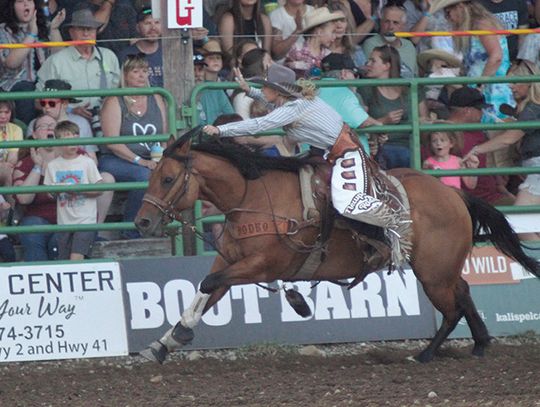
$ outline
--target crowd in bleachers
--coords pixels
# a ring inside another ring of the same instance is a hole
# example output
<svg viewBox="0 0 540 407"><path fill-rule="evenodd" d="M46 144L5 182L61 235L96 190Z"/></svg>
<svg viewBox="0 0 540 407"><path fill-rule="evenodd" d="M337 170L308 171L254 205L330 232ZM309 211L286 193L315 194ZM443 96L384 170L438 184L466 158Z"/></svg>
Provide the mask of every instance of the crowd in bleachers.
<svg viewBox="0 0 540 407"><path fill-rule="evenodd" d="M238 71L247 79L264 78L273 65L292 69L297 80L330 81L360 78L385 79L389 78L530 75L540 75L540 34L503 36L415 37L408 39L392 35L400 31L430 31L507 29L537 27L540 22L540 1L510 0L204 0L203 27L191 29L194 47L192 63L196 82L233 81ZM61 48L0 49L0 87L3 92L42 90L51 91L164 86L162 48L172 39L162 39L161 21L152 13L150 0L1 0L0 43L31 43L61 40L98 40L98 46L84 44ZM70 99L52 98L0 102L0 124L3 140L40 139L62 137L105 137L167 134L166 105L160 96L134 96ZM160 143L132 143L64 150L57 148L7 149L0 152L0 185L42 185L46 175L48 184L147 181L159 158ZM540 89L538 84L496 84L425 86L420 95L419 113L423 121L442 123L494 123L512 120L536 120L540 118ZM469 131L423 134L422 158L425 168L438 169L474 168L492 166L540 166L540 136L535 129L498 132ZM319 96L333 107L352 128L381 124L408 124L412 118L407 86L323 88ZM5 214L20 213L20 225L38 225L68 222L104 222L114 193L97 194L22 194L7 196L0 209ZM521 176L444 177L441 181L497 204L540 204L540 175ZM201 93L196 106L201 124L223 123L262 116L268 112L266 103L250 98L241 88L232 91L206 90ZM409 133L360 136L366 150L385 169L410 165ZM56 234L19 235L26 260L46 260L58 257ZM260 144L268 155L291 155L299 150L294 140L276 136L246 137L236 141ZM81 258L98 234L60 236L75 251L60 250L64 258ZM141 204L143 191L130 191L122 220L132 222ZM88 157L95 167L87 163L69 166L53 165L57 172L48 171L48 163L72 154ZM0 234L0 257L12 261L12 255ZM130 239L140 237L136 231L124 231L123 238ZM72 244L73 240L85 243L82 248ZM74 212L65 217L66 207Z"/></svg>

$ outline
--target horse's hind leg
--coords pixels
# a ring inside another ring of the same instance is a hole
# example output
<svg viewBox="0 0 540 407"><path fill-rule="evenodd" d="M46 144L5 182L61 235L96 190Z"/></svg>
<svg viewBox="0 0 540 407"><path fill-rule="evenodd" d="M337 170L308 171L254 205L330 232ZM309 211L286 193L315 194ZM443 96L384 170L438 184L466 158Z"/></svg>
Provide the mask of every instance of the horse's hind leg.
<svg viewBox="0 0 540 407"><path fill-rule="evenodd" d="M463 311L459 309L456 303L455 295L453 290L447 287L441 285L433 286L424 286L424 290L434 306L442 313L443 317L442 323L433 339L427 347L419 354L414 358L423 364L432 360L437 350L448 336L454 329L463 314Z"/></svg>
<svg viewBox="0 0 540 407"><path fill-rule="evenodd" d="M485 348L489 345L491 339L486 326L478 312L471 297L468 283L461 278L458 284L456 295L456 299L460 308L462 309L467 322L471 331L474 342L473 355L478 356L483 356Z"/></svg>

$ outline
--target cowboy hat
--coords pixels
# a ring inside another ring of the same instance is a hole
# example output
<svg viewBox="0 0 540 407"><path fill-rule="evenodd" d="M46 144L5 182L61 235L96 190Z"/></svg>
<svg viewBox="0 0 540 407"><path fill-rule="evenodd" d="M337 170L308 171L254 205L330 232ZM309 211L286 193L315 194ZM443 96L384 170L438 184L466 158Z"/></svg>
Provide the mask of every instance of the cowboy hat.
<svg viewBox="0 0 540 407"><path fill-rule="evenodd" d="M344 13L340 10L332 12L326 7L321 7L316 9L305 15L305 23L301 33L304 33L316 27L331 21L340 20L338 19L346 18Z"/></svg>
<svg viewBox="0 0 540 407"><path fill-rule="evenodd" d="M215 39L209 39L200 49L200 50L205 56L214 54L218 54L223 55L223 52L219 41Z"/></svg>
<svg viewBox="0 0 540 407"><path fill-rule="evenodd" d="M75 27L96 28L102 27L103 23L95 19L94 15L90 9L81 9L74 12L70 21L64 24L67 27Z"/></svg>
<svg viewBox="0 0 540 407"><path fill-rule="evenodd" d="M287 97L302 98L302 88L295 83L296 75L293 70L278 63L274 63L269 66L266 79L254 78L249 81L274 89Z"/></svg>
<svg viewBox="0 0 540 407"><path fill-rule="evenodd" d="M51 79L46 81L45 80L43 91L49 92L62 91L68 91L72 89L72 86L67 82L63 80L57 79ZM81 100L73 98L61 98L63 99L67 99L69 103L79 103L82 101Z"/></svg>
<svg viewBox="0 0 540 407"><path fill-rule="evenodd" d="M429 13L432 14L436 13L437 11L442 10L447 7L452 6L459 3L471 1L472 0L434 0L430 8Z"/></svg>
<svg viewBox="0 0 540 407"><path fill-rule="evenodd" d="M461 60L456 56L442 49L433 48L422 52L418 54L417 61L419 66L426 72L429 67L430 61L434 59L442 60L448 64L450 68L457 68L461 67Z"/></svg>

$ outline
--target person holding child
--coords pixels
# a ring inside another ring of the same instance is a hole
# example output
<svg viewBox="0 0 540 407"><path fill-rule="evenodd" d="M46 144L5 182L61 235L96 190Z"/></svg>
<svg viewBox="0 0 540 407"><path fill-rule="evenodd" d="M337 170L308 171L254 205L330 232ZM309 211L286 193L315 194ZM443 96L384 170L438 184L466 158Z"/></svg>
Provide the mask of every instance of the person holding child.
<svg viewBox="0 0 540 407"><path fill-rule="evenodd" d="M465 167L470 168L478 168L478 162L467 161L463 164L461 159L457 154L457 138L454 132L448 131L441 131L439 132L433 132L428 135L428 141L430 153L429 157L423 162L423 168L437 170L437 169L448 170L460 169ZM439 179L444 184L461 190L462 182L468 189L472 189L476 188L477 181L477 177L473 176L446 176Z"/></svg>
<svg viewBox="0 0 540 407"><path fill-rule="evenodd" d="M44 185L61 185L94 184L103 182L101 176L94 161L86 155L79 154L79 146L62 146L60 156L49 162L46 169L44 181ZM58 225L82 224L95 224L97 219L97 197L101 192L94 191L90 192L62 192L57 195L57 221ZM77 231L60 233L58 239L59 259L82 260L89 255L96 236L96 231ZM79 128L75 123L68 121L63 121L58 123L55 129L56 138L66 139L79 137Z"/></svg>

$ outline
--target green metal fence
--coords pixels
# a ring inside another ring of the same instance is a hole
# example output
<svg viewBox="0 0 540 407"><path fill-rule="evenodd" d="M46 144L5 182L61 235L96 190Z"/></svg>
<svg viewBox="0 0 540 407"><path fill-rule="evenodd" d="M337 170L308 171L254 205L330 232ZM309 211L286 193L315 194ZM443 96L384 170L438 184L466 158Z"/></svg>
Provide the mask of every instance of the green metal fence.
<svg viewBox="0 0 540 407"><path fill-rule="evenodd" d="M160 94L167 103L167 119L169 134L164 134L149 136L122 136L116 137L51 140L32 140L0 142L0 148L76 145L122 144L127 143L165 141L172 135L176 137L177 131L182 130L187 122L190 128L199 123L199 112L196 104L201 93L210 89L238 89L238 84L231 82L206 82L196 86L192 92L189 105L179 109L172 94L163 88L125 88L105 90L90 90L47 92L22 92L0 93L0 100L36 99L49 97L62 98L70 97L144 95ZM421 132L452 130L456 131L473 130L496 130L540 128L540 121L487 124L420 124L418 110L419 92L426 85L497 83L520 83L540 81L540 77L515 77L471 78L459 77L457 78L424 78L379 80L365 79L342 81L316 81L318 87L334 87L338 86L359 87L380 86L384 85L408 87L412 119L410 124L376 126L360 129L364 133L388 133L390 137L397 132L411 132L410 146L412 152L411 167L421 170L420 147L420 136ZM124 183L64 186L0 187L0 194L48 192L76 192L99 191L125 191L147 188L147 182L124 182ZM90 230L125 230L134 228L133 223L118 222L93 225L8 226L0 226L0 233L14 234L59 231ZM540 173L540 168L515 168L496 168L449 170L425 170L426 173L437 176L464 175L487 175ZM199 202L195 209L195 225L201 231L209 224L223 221L223 217L218 215L203 217L201 213L201 206ZM540 206L505 206L498 208L506 213L532 213L540 211ZM175 223L171 227L177 236L175 252L182 255L182 235L178 232L179 224ZM197 239L196 254L215 255L215 251L207 250L203 241ZM260 134L284 134L281 130Z"/></svg>

